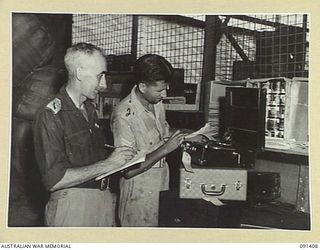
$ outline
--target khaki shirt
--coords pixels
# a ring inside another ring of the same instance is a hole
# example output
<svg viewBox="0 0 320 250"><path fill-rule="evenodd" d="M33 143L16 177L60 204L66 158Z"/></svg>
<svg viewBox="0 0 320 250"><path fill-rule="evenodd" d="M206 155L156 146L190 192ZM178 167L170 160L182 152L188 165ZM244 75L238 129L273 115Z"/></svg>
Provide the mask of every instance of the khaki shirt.
<svg viewBox="0 0 320 250"><path fill-rule="evenodd" d="M121 146L126 145L132 147L138 151L144 151L151 152L163 144L165 138L169 137L169 126L165 118L165 111L162 103L153 104L155 113L147 110L140 102L135 93L136 85L132 90L130 95L123 99L112 115L111 122L111 126L113 133L115 146ZM161 167L157 163L155 167Z"/></svg>
<svg viewBox="0 0 320 250"><path fill-rule="evenodd" d="M112 115L111 121L111 125L114 137L115 146L121 146L125 145L130 146L138 151L143 150L150 153L164 143L164 138L169 137L169 126L165 119L165 111L161 102L154 105L154 109L155 113L149 111L145 109L138 99L135 93L135 86L129 95L121 102ZM169 186L169 168L164 158L158 162L150 169L145 172L133 177L129 179L122 178L120 181L120 192L119 215L121 226L158 226L159 191L167 190Z"/></svg>

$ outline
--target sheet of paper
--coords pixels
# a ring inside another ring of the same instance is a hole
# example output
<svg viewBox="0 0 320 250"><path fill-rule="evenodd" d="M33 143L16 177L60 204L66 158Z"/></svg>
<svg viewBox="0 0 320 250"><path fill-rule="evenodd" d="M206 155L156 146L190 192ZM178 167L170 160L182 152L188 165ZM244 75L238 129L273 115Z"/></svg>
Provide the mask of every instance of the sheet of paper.
<svg viewBox="0 0 320 250"><path fill-rule="evenodd" d="M194 171L191 165L191 158L190 154L184 151L183 150L182 158L182 162L186 171L189 172L195 173L194 172Z"/></svg>
<svg viewBox="0 0 320 250"><path fill-rule="evenodd" d="M100 176L96 177L95 181L96 180L99 180L114 173L118 172L127 168L131 166L145 161L146 153L144 152L140 152L131 160L124 165L118 168L111 170Z"/></svg>
<svg viewBox="0 0 320 250"><path fill-rule="evenodd" d="M223 202L216 197L214 197L204 196L203 199L209 202L210 202L216 206L220 206L225 205Z"/></svg>
<svg viewBox="0 0 320 250"><path fill-rule="evenodd" d="M197 131L194 132L186 136L185 139L188 139L198 135L202 135L206 137L210 140L213 140L214 138L214 136L218 135L218 128L216 127L211 126L209 123L206 123L204 126Z"/></svg>

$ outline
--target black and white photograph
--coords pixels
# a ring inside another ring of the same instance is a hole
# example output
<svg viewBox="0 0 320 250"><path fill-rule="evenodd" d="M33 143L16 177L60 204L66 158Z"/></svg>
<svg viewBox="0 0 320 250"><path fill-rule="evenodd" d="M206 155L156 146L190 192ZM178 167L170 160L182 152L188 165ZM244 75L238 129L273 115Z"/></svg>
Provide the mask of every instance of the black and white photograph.
<svg viewBox="0 0 320 250"><path fill-rule="evenodd" d="M12 56L10 174L7 217L7 227L80 227L203 228L249 230L289 230L310 231L312 218L310 197L309 148L309 29L310 17L309 13L183 14L123 14L11 12L11 44Z"/></svg>
<svg viewBox="0 0 320 250"><path fill-rule="evenodd" d="M317 88L318 25L316 4L297 0L257 3L253 0L223 1L192 0L150 1L139 0L77 1L3 1L0 5L0 22L2 37L0 41L0 78L2 85L1 111L2 171L0 178L1 202L0 215L0 248L76 248L87 242L88 248L102 249L111 243L153 243L151 247L160 247L161 243L185 243L182 247L198 247L187 243L209 243L220 249L224 244L239 248L274 247L260 243L289 243L296 248L319 248L319 171L317 167L317 125L320 121L316 113L320 92Z"/></svg>

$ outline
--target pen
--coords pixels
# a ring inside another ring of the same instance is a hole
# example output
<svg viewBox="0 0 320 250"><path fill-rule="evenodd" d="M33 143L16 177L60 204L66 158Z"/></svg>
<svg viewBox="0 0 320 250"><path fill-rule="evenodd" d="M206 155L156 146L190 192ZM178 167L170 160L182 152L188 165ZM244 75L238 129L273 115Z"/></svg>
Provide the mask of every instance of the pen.
<svg viewBox="0 0 320 250"><path fill-rule="evenodd" d="M173 97L163 97L160 99L165 100L177 100L184 99L184 97L182 96L177 96Z"/></svg>
<svg viewBox="0 0 320 250"><path fill-rule="evenodd" d="M175 97L163 97L160 99L165 100L173 100L178 98Z"/></svg>
<svg viewBox="0 0 320 250"><path fill-rule="evenodd" d="M130 145L131 144L130 141L127 140L123 138L121 138L122 143L126 145Z"/></svg>
<svg viewBox="0 0 320 250"><path fill-rule="evenodd" d="M104 144L105 147L112 148L114 149L124 147L131 148L133 147L127 146L118 146L118 147L108 144Z"/></svg>

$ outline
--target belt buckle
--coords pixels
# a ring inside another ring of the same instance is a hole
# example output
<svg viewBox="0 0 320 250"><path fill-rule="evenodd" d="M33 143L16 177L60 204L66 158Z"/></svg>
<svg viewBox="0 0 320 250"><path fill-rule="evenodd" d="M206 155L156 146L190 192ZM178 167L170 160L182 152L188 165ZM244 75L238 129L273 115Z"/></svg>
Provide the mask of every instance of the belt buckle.
<svg viewBox="0 0 320 250"><path fill-rule="evenodd" d="M109 189L109 178L102 178L100 182L100 187L98 188L102 191L107 190L105 189Z"/></svg>
<svg viewBox="0 0 320 250"><path fill-rule="evenodd" d="M163 168L164 167L164 163L165 159L163 158L162 158L159 163L159 168Z"/></svg>
<svg viewBox="0 0 320 250"><path fill-rule="evenodd" d="M163 168L164 166L164 160L166 159L163 158L161 159L154 165L153 164L153 168Z"/></svg>

